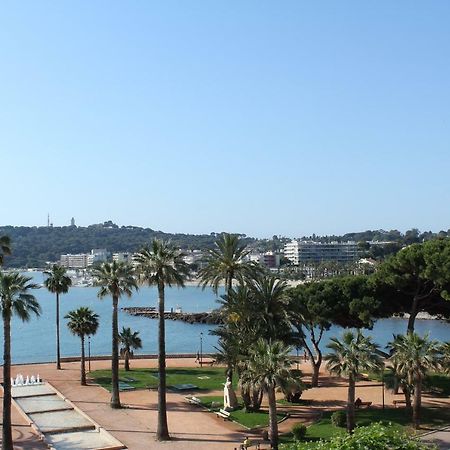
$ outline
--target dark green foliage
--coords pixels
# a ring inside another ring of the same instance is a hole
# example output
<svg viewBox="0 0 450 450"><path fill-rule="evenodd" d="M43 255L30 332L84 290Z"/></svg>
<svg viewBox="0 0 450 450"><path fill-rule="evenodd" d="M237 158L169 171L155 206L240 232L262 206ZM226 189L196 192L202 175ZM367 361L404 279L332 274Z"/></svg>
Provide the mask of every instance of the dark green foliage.
<svg viewBox="0 0 450 450"><path fill-rule="evenodd" d="M147 228L127 226L119 227L106 223L84 227L22 227L4 226L0 227L0 236L8 235L12 243L13 254L5 259L5 265L11 267L43 267L47 261L58 261L61 254L71 253L73 254L89 252L92 248L105 248L111 251L138 251L145 243L155 239L170 240L174 246L184 249L212 249L218 235L214 233L206 235L172 234ZM244 237L243 242L252 242L254 239Z"/></svg>
<svg viewBox="0 0 450 450"><path fill-rule="evenodd" d="M375 423L365 427L357 428L353 434L333 437L330 441L321 441L317 443L296 443L284 446L284 450L307 450L311 449L324 450L383 450L389 449L394 450L429 450L436 447L431 447L425 443L421 443L418 439L410 436L405 432L389 426L385 426L380 423Z"/></svg>
<svg viewBox="0 0 450 450"><path fill-rule="evenodd" d="M292 428L292 433L295 439L299 441L304 439L304 438L306 435L307 428L304 424L300 423L296 423Z"/></svg>
<svg viewBox="0 0 450 450"><path fill-rule="evenodd" d="M335 411L331 416L331 421L334 426L344 428L346 427L346 412L341 410L339 411Z"/></svg>

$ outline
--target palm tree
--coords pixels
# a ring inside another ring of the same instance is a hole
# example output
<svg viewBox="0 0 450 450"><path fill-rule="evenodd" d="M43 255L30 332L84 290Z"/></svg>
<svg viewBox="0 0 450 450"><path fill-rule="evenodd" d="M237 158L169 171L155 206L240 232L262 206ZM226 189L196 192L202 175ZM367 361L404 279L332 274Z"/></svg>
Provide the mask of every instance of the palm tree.
<svg viewBox="0 0 450 450"><path fill-rule="evenodd" d="M188 265L184 262L182 253L176 249L168 242L154 239L149 246L145 246L136 256L137 268L141 281L151 285L156 285L158 290L159 331L158 338L158 368L159 372L158 395L158 421L156 438L161 441L170 439L167 421L166 390L166 364L165 341L165 318L164 314L165 304L165 286L173 286L184 287L184 283L189 271Z"/></svg>
<svg viewBox="0 0 450 450"><path fill-rule="evenodd" d="M204 288L208 285L212 286L214 292L217 294L220 283L224 280L226 293L228 295L232 288L233 280L241 279L258 269L255 264L245 261L245 258L250 252L237 234L223 233L215 243L215 248L209 251L207 259L207 266L199 271L200 280L200 285Z"/></svg>
<svg viewBox="0 0 450 450"><path fill-rule="evenodd" d="M104 263L92 271L95 278L95 285L100 286L98 297L103 298L107 296L111 296L113 305L112 322L112 385L111 408L121 408L119 392L119 367L118 330L118 306L119 298L123 296L131 297L133 291L138 289L132 266L126 263L113 261L112 263Z"/></svg>
<svg viewBox="0 0 450 450"><path fill-rule="evenodd" d="M420 426L420 416L423 381L428 371L434 369L438 369L439 359L438 357L440 349L438 343L429 339L428 335L421 337L415 333L408 332L406 335L400 336L392 343L393 354L391 358L397 369L397 372L402 375L407 379L409 384L414 386L413 413L413 424L417 430Z"/></svg>
<svg viewBox="0 0 450 450"><path fill-rule="evenodd" d="M129 358L134 356L133 350L142 348L142 341L140 337L138 331L132 332L131 328L127 328L123 327L122 331L119 335L119 340L122 345L120 349L120 355L124 358L124 362L125 370L128 371L130 370Z"/></svg>
<svg viewBox="0 0 450 450"><path fill-rule="evenodd" d="M0 266L2 266L4 261L4 256L12 254L11 253L11 242L9 237L7 236L0 236Z"/></svg>
<svg viewBox="0 0 450 450"><path fill-rule="evenodd" d="M13 315L17 316L23 321L29 321L31 314L40 315L40 306L36 299L29 291L39 287L32 283L30 278L23 276L18 273L11 273L7 274L0 271L0 307L3 319L4 341L3 362L3 387L4 391L3 400L3 413L2 450L13 450L13 446L11 424L11 319Z"/></svg>
<svg viewBox="0 0 450 450"><path fill-rule="evenodd" d="M440 362L441 366L444 371L444 372L449 373L450 371L450 342L444 342L441 346L440 350L441 354L441 358Z"/></svg>
<svg viewBox="0 0 450 450"><path fill-rule="evenodd" d="M70 311L65 317L68 321L67 325L72 334L79 336L81 340L81 356L80 360L81 372L81 385L86 387L85 356L85 336L94 335L97 331L99 324L99 316L87 307L81 307L77 309Z"/></svg>
<svg viewBox="0 0 450 450"><path fill-rule="evenodd" d="M371 371L380 371L383 367L383 363L377 352L378 346L372 342L371 337L365 337L359 329L356 333L349 331L344 332L341 339L331 338L327 348L331 350L331 353L325 356L328 370L338 376L348 376L347 422L347 431L351 433L355 427L355 384L357 376L362 372Z"/></svg>
<svg viewBox="0 0 450 450"><path fill-rule="evenodd" d="M55 264L50 271L43 272L48 276L44 283L47 289L51 292L56 294L56 350L57 356L56 367L58 370L61 369L60 355L60 330L59 295L63 294L68 292L69 288L72 284L71 278L67 276L65 267L60 266Z"/></svg>
<svg viewBox="0 0 450 450"><path fill-rule="evenodd" d="M284 386L297 384L291 375L290 370L292 362L290 355L292 348L287 346L281 341L270 341L260 338L252 348L249 356L248 365L241 379L241 383L252 384L263 390L267 394L269 407L269 424L271 448L278 450L278 434L277 411L275 388Z"/></svg>

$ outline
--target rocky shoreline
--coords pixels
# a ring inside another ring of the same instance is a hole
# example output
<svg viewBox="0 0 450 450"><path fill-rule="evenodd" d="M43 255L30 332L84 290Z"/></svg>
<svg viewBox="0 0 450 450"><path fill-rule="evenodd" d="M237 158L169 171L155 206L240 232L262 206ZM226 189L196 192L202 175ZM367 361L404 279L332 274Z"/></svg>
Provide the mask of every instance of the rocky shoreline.
<svg viewBox="0 0 450 450"><path fill-rule="evenodd" d="M222 323L222 320L218 311L217 310L209 312L201 312L197 313L176 311L170 310L172 311L165 311L164 315L166 320L177 320L192 324L200 323L201 324L211 324L216 325ZM155 307L122 307L122 311L134 316L141 316L153 319L159 318L159 314Z"/></svg>

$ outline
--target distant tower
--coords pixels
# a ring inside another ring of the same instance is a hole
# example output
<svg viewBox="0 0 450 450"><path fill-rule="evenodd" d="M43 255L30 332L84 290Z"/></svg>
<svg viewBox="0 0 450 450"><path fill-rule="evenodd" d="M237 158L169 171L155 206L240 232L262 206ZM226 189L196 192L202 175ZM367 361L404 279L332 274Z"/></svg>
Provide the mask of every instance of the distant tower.
<svg viewBox="0 0 450 450"><path fill-rule="evenodd" d="M50 216L48 212L47 223L47 227L50 227Z"/></svg>
<svg viewBox="0 0 450 450"><path fill-rule="evenodd" d="M74 227L75 225L75 221L74 217L72 217L71 222L71 226Z"/></svg>

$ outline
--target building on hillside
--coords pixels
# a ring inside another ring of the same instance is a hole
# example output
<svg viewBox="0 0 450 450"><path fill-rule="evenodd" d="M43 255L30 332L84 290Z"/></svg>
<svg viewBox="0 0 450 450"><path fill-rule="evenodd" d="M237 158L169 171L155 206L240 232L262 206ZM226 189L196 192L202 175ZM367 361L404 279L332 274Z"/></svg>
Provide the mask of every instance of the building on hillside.
<svg viewBox="0 0 450 450"><path fill-rule="evenodd" d="M269 268L278 268L280 265L280 255L270 251L263 253L250 253L245 259L248 261L263 265Z"/></svg>
<svg viewBox="0 0 450 450"><path fill-rule="evenodd" d="M66 255L61 255L60 260L60 264L62 267L69 268L85 269L88 265L88 254L64 254Z"/></svg>
<svg viewBox="0 0 450 450"><path fill-rule="evenodd" d="M284 249L284 256L291 261L292 264L297 265L299 264L299 241L295 240L292 240L292 241L285 244Z"/></svg>
<svg viewBox="0 0 450 450"><path fill-rule="evenodd" d="M346 242L334 242L326 243L310 241L300 241L294 240L285 245L284 253L285 257L291 261L295 265L302 263L318 263L328 261L332 261L342 263L349 263L357 261L359 256L357 243L352 241Z"/></svg>
<svg viewBox="0 0 450 450"><path fill-rule="evenodd" d="M133 261L133 254L129 252L118 252L112 254L112 260L118 262L132 263Z"/></svg>
<svg viewBox="0 0 450 450"><path fill-rule="evenodd" d="M88 256L88 266L91 266L98 263L106 262L108 258L108 253L106 249L92 249L89 255Z"/></svg>

